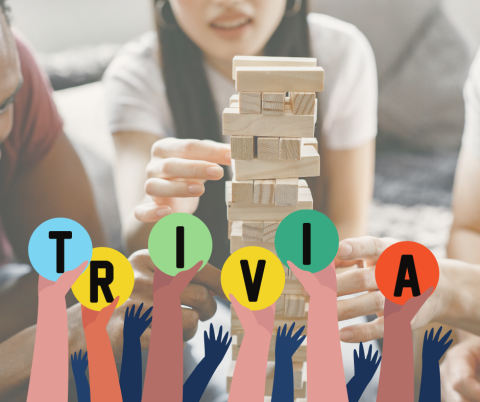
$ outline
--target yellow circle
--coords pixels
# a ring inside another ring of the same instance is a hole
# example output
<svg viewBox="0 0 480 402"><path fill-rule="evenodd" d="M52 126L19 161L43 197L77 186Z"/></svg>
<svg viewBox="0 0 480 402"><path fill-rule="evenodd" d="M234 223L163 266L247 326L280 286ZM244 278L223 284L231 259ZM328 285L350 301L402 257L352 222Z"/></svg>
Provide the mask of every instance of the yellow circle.
<svg viewBox="0 0 480 402"><path fill-rule="evenodd" d="M121 253L114 249L103 247L94 248L90 264L87 268L79 277L72 287L72 291L79 302L84 306L92 310L99 311L111 303L106 300L105 294L103 289L107 290L105 286L109 288L113 298L120 297L116 308L122 305L129 297L133 291L134 283L134 274L133 269L128 259ZM98 298L97 302L92 301L91 291L97 292ZM107 285L106 282L110 281L113 272L113 281ZM94 278L98 276L99 281ZM92 269L92 262L95 267ZM98 273L98 275L92 275L92 274ZM93 285L90 284L93 279ZM100 287L99 283L104 285Z"/></svg>
<svg viewBox="0 0 480 402"><path fill-rule="evenodd" d="M280 296L284 288L285 282L285 275L282 263L272 252L261 247L255 247L253 246L240 249L233 253L226 261L223 267L221 275L221 282L224 293L229 297L229 294L233 294L240 304L252 310L259 310L264 309L275 303ZM260 277L256 275L257 269L261 269L263 262L264 261L263 275L261 282L257 281ZM249 276L247 269L251 272ZM246 291L249 287L250 292Z"/></svg>

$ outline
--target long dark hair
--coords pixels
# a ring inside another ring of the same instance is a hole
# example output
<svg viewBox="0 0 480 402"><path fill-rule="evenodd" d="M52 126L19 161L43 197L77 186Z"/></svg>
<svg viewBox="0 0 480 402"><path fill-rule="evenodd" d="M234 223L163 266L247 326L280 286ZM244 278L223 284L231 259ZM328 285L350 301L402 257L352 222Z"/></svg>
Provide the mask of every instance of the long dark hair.
<svg viewBox="0 0 480 402"><path fill-rule="evenodd" d="M207 78L204 66L203 52L177 25L168 2L156 13L161 65L168 101L173 118L176 138L185 138L208 139L223 143L220 123L221 119L217 114L214 99ZM310 57L310 45L307 21L307 0L287 0L286 13L276 30L266 45L264 51L265 56ZM206 190L200 201L199 207L195 214L207 224L212 234L214 249L210 262L218 267L222 266L229 254L227 232L224 180L206 182ZM164 4L162 1L154 0L156 5ZM299 10L295 9L300 4ZM296 10L293 14L290 10Z"/></svg>

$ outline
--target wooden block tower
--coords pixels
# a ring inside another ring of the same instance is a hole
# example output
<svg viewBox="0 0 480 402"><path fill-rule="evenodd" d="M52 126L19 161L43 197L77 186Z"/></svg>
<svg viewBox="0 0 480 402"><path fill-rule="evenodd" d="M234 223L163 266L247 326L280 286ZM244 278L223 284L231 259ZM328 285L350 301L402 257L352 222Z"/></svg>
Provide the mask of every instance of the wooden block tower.
<svg viewBox="0 0 480 402"><path fill-rule="evenodd" d="M317 141L314 135L317 112L316 92L323 92L324 70L316 66L316 58L259 57L235 56L233 60L233 76L238 94L231 96L229 108L223 111L223 134L231 136L233 179L226 183L226 198L228 218L228 232L231 254L242 247L257 246L265 248L276 254L274 241L277 228L282 219L294 211L313 208L312 194L305 180L298 178L320 176L320 160ZM265 393L265 400L271 400L275 363L275 340L278 326L296 324L296 329L308 323L308 304L303 287L288 268L284 266L286 277L285 289L276 303L274 330L269 352ZM306 396L306 339L293 356L295 402L301 402ZM244 334L240 321L232 307L232 345L233 361L227 377L227 391L229 391L237 358Z"/></svg>

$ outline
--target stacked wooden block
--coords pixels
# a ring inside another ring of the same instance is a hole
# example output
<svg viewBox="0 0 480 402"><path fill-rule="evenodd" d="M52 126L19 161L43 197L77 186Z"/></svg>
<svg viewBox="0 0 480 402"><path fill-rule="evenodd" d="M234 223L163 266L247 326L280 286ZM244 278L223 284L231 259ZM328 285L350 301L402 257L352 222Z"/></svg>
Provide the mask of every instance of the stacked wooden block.
<svg viewBox="0 0 480 402"><path fill-rule="evenodd" d="M238 94L231 96L229 108L223 111L223 134L231 136L233 179L225 185L229 227L230 252L249 246L257 246L265 248L276 254L274 241L277 228L283 218L296 210L313 209L313 199L306 181L298 178L320 176L320 160L317 141L314 136L317 113L316 92L323 92L323 68L317 67L315 58L293 58L236 56L233 60L233 76ZM285 266L286 282L283 293L276 303L275 326L269 353L265 394L267 401L272 392L275 363L275 339L278 326L296 324L297 329L308 322L308 305L303 287ZM295 397L297 402L306 397L306 340L293 356ZM229 390L236 361L244 334L240 321L232 308L233 361L227 377L227 391Z"/></svg>

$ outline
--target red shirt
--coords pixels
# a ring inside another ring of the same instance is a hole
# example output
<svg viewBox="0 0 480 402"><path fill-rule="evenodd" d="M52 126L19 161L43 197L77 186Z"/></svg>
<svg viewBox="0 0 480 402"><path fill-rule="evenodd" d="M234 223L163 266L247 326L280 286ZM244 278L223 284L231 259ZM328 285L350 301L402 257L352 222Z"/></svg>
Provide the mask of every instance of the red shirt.
<svg viewBox="0 0 480 402"><path fill-rule="evenodd" d="M57 139L63 132L63 123L52 98L52 89L47 76L44 71L40 69L30 49L18 32L13 31L18 50L22 73L24 81L23 85L16 95L14 103L14 119L12 131L5 141L1 144L0 173L0 221L4 211L4 201L15 179L16 175L36 165L45 157ZM11 253L8 242L0 223L0 264L5 263L11 257Z"/></svg>

